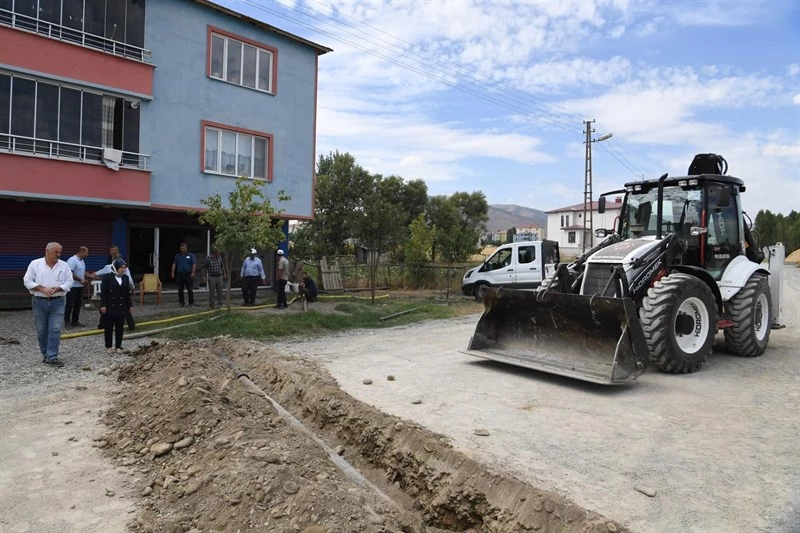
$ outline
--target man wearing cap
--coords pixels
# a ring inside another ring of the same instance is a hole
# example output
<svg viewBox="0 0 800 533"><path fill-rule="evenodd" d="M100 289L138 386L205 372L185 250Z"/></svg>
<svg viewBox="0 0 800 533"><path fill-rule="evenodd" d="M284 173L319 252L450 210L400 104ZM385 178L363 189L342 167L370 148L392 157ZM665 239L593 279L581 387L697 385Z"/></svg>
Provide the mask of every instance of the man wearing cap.
<svg viewBox="0 0 800 533"><path fill-rule="evenodd" d="M24 284L32 296L32 309L37 332L39 346L43 359L43 363L56 367L62 367L63 363L58 358L61 332L64 324L65 304L65 296L71 290L73 276L70 268L65 261L59 259L63 247L58 242L51 242L46 245L45 257L34 260L30 263L23 278Z"/></svg>
<svg viewBox="0 0 800 533"><path fill-rule="evenodd" d="M277 303L275 307L279 309L284 309L288 307L285 290L289 277L289 263L282 249L277 249L278 259L276 276L277 282L276 288L277 294Z"/></svg>
<svg viewBox="0 0 800 533"><path fill-rule="evenodd" d="M242 280L242 292L244 301L243 306L254 306L255 302L258 284L259 284L259 277L263 283L266 277L261 259L257 257L257 250L254 248L250 250L250 255L243 262L241 269L240 276Z"/></svg>

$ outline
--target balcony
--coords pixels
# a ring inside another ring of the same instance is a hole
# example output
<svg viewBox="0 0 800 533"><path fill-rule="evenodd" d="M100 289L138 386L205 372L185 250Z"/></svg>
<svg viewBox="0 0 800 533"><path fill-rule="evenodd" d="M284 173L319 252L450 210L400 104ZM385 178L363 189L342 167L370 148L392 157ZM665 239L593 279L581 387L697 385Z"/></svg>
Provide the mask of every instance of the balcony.
<svg viewBox="0 0 800 533"><path fill-rule="evenodd" d="M17 135L0 134L0 153L9 153L17 155L33 156L56 160L60 160L110 166L103 159L103 147L98 147L36 138ZM123 151L118 166L124 169L149 171L150 155Z"/></svg>
<svg viewBox="0 0 800 533"><path fill-rule="evenodd" d="M0 9L0 24L57 40L78 45L144 63L150 64L152 60L152 52L146 49L123 43L104 37L87 33L82 31L32 17L15 13L7 9Z"/></svg>

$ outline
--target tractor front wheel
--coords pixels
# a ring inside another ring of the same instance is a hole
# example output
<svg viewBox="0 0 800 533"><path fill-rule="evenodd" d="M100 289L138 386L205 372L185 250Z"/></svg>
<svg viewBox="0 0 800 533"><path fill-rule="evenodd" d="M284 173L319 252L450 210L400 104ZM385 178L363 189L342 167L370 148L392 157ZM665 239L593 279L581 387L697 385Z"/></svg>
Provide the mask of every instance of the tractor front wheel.
<svg viewBox="0 0 800 533"><path fill-rule="evenodd" d="M728 302L728 310L735 325L724 330L725 341L729 349L735 354L748 357L755 357L763 354L767 346L769 340L771 321L771 296L769 284L766 276L759 274L753 274L743 288Z"/></svg>
<svg viewBox="0 0 800 533"><path fill-rule="evenodd" d="M656 368L665 372L678 373L693 372L699 368L711 352L716 331L717 315L717 305L711 289L701 280L693 276L680 273L674 273L663 278L650 288L644 298L639 313L645 336L650 352L650 360Z"/></svg>

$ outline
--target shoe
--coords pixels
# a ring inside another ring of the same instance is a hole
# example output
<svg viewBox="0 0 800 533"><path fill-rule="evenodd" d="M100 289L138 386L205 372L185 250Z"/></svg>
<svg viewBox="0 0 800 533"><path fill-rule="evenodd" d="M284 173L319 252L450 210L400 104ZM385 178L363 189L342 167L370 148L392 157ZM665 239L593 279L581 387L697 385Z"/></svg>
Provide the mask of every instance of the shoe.
<svg viewBox="0 0 800 533"><path fill-rule="evenodd" d="M69 323L65 323L64 325L64 329L69 329L75 326L73 326L73 325Z"/></svg>
<svg viewBox="0 0 800 533"><path fill-rule="evenodd" d="M56 357L53 358L44 360L44 364L46 364L55 367L63 367L64 365L65 364Z"/></svg>
<svg viewBox="0 0 800 533"><path fill-rule="evenodd" d="M76 322L71 324L72 327L85 327L85 324L78 322Z"/></svg>
<svg viewBox="0 0 800 533"><path fill-rule="evenodd" d="M125 352L124 351L120 346L120 348L116 348L115 351L117 354L121 354Z"/></svg>
<svg viewBox="0 0 800 533"><path fill-rule="evenodd" d="M112 348L106 348L106 353L110 355L114 353L114 349Z"/></svg>
<svg viewBox="0 0 800 533"><path fill-rule="evenodd" d="M179 305L181 308L185 307L185 304L184 303L180 303Z"/></svg>

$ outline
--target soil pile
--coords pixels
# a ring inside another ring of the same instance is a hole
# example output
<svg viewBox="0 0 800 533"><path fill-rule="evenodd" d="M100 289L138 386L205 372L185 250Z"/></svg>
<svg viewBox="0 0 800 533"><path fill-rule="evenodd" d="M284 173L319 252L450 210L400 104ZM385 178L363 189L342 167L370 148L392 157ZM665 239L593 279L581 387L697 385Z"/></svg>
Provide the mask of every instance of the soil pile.
<svg viewBox="0 0 800 533"><path fill-rule="evenodd" d="M559 497L489 470L453 449L443 437L381 412L346 395L326 371L313 362L280 356L259 343L221 339L214 342L156 344L134 353L133 362L120 369L119 379L127 384L104 419L109 431L98 444L123 465L136 471L141 510L131 528L135 531L196 532L200 531L341 532L390 532L623 531L620 525L582 509ZM333 462L341 456L350 463L343 466ZM277 410L268 398L281 405Z"/></svg>
<svg viewBox="0 0 800 533"><path fill-rule="evenodd" d="M787 263L796 264L800 264L800 249L794 251L785 258L785 262Z"/></svg>

